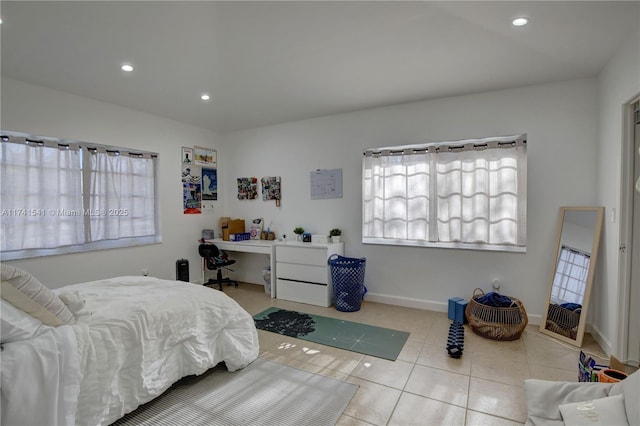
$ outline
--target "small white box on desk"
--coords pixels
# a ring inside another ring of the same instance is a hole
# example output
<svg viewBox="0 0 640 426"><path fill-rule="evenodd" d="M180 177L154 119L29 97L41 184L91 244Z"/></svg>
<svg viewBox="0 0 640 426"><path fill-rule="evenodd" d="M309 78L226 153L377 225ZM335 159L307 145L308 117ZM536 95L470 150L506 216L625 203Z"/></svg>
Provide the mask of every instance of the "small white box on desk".
<svg viewBox="0 0 640 426"><path fill-rule="evenodd" d="M311 241L315 243L328 243L328 236L324 235L314 234L312 235L312 239Z"/></svg>

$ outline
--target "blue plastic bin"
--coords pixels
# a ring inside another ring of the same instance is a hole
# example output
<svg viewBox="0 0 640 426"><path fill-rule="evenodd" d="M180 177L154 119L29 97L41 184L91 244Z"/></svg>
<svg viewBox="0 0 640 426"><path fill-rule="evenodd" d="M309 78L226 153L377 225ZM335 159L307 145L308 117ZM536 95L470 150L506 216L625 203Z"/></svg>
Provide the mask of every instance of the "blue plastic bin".
<svg viewBox="0 0 640 426"><path fill-rule="evenodd" d="M367 290L364 284L364 280L366 265L366 258L350 258L337 255L332 255L328 261L330 267L333 290L334 304L337 310L347 312L351 312L360 310L362 301Z"/></svg>

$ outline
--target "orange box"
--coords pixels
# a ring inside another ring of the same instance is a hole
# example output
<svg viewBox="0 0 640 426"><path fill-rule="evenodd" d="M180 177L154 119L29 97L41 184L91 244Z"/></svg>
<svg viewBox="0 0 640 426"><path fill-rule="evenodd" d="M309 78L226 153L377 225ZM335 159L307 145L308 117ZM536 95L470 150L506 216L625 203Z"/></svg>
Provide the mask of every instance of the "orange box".
<svg viewBox="0 0 640 426"><path fill-rule="evenodd" d="M245 221L241 219L235 219L227 221L227 225L228 232L229 234L244 233L245 231Z"/></svg>

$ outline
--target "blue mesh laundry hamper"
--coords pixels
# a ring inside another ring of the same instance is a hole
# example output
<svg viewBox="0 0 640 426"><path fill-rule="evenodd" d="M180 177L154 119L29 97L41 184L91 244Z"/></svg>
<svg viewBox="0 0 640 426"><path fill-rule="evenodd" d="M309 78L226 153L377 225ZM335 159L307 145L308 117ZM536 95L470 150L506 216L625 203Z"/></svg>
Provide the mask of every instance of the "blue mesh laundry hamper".
<svg viewBox="0 0 640 426"><path fill-rule="evenodd" d="M366 258L350 258L337 255L332 255L328 261L330 267L333 290L334 302L336 309L340 311L351 312L360 310L363 298L367 290L364 284L364 280L366 265Z"/></svg>

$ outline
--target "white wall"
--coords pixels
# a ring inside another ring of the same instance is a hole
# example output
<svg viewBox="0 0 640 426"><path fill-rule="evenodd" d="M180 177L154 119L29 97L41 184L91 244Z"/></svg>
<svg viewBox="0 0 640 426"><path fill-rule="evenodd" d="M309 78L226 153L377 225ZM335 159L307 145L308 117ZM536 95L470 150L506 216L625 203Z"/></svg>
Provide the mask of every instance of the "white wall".
<svg viewBox="0 0 640 426"><path fill-rule="evenodd" d="M488 291L493 278L502 281L502 291L523 300L533 323L541 312L549 280L558 207L568 205L619 206L619 180L621 128L621 105L638 92L638 43L633 39L620 50L598 80L586 79L407 104L272 126L220 136L208 130L9 79L2 79L2 129L7 130L157 151L160 155L160 209L163 244L31 259L10 262L32 272L53 288L72 283L117 275L139 274L141 267L162 278L174 278L174 260L184 257L190 260L191 281L199 280L200 266L196 241L203 227L216 227L220 215L246 218L263 217L279 236L299 225L314 233L325 233L335 225L343 229L347 256L367 257L368 299L419 307L444 310L449 296L469 297L476 286ZM361 151L371 147L511 134L528 132L529 240L527 254L361 245ZM218 150L220 191L215 215L182 215L179 152L182 146L205 145ZM606 224L598 279L591 308L597 334L607 346L617 331L617 228ZM236 200L235 178L245 176L282 176L283 201L279 208L272 202ZM344 198L331 200L309 200L309 172L319 168L343 168ZM261 283L261 268L267 259L239 258L238 272L242 280Z"/></svg>
<svg viewBox="0 0 640 426"><path fill-rule="evenodd" d="M625 44L621 46L598 77L598 125L597 158L597 203L606 207L605 220L598 273L592 296L594 310L589 314L593 319L592 325L597 339L606 352L622 357L619 330L621 326L619 315L620 294L621 284L618 277L620 230L620 221L610 221L610 214L613 207L620 213L621 203L621 182L622 148L624 140L623 129L624 121L623 116L624 106L640 94L640 30L636 30ZM640 250L636 250L635 262L640 262L638 255ZM631 309L637 309L637 305L640 301L634 301Z"/></svg>
<svg viewBox="0 0 640 426"><path fill-rule="evenodd" d="M141 275L141 268L148 268L151 275L167 279L175 279L175 260L186 257L190 262L190 277L192 281L200 279L200 258L197 251L197 240L201 235L201 229L216 226L219 215L182 215L181 162L181 146L197 145L218 149L219 162L224 163L224 154L219 143L219 136L213 132L144 113L59 92L13 80L3 78L1 98L2 104L2 130L54 137L154 151L159 153L159 172L160 222L163 242L159 244L65 255L43 257L9 262L32 273L48 286L54 288L72 283L122 275Z"/></svg>
<svg viewBox="0 0 640 426"><path fill-rule="evenodd" d="M280 208L272 202L236 200L235 187L229 184L222 188L226 193L225 214L246 219L264 217L267 224L272 223L278 235L289 234L298 224L313 233L326 233L334 226L343 228L346 256L367 258L366 282L368 299L418 307L444 310L448 298L456 296L470 297L476 286L491 291L490 281L498 278L502 283L501 292L521 299L533 319L542 312L551 272L554 239L560 206L594 205L596 201L596 184L597 104L595 79L586 79L442 99L349 113L238 132L223 136L228 156L223 178L228 182L247 176L281 176L283 200ZM445 249L361 245L361 175L363 150L372 147L515 134L528 133L528 248L526 254ZM328 200L310 200L309 173L314 170L343 168L344 198ZM259 273L246 272L259 282ZM245 261L241 266L244 271L251 266Z"/></svg>

